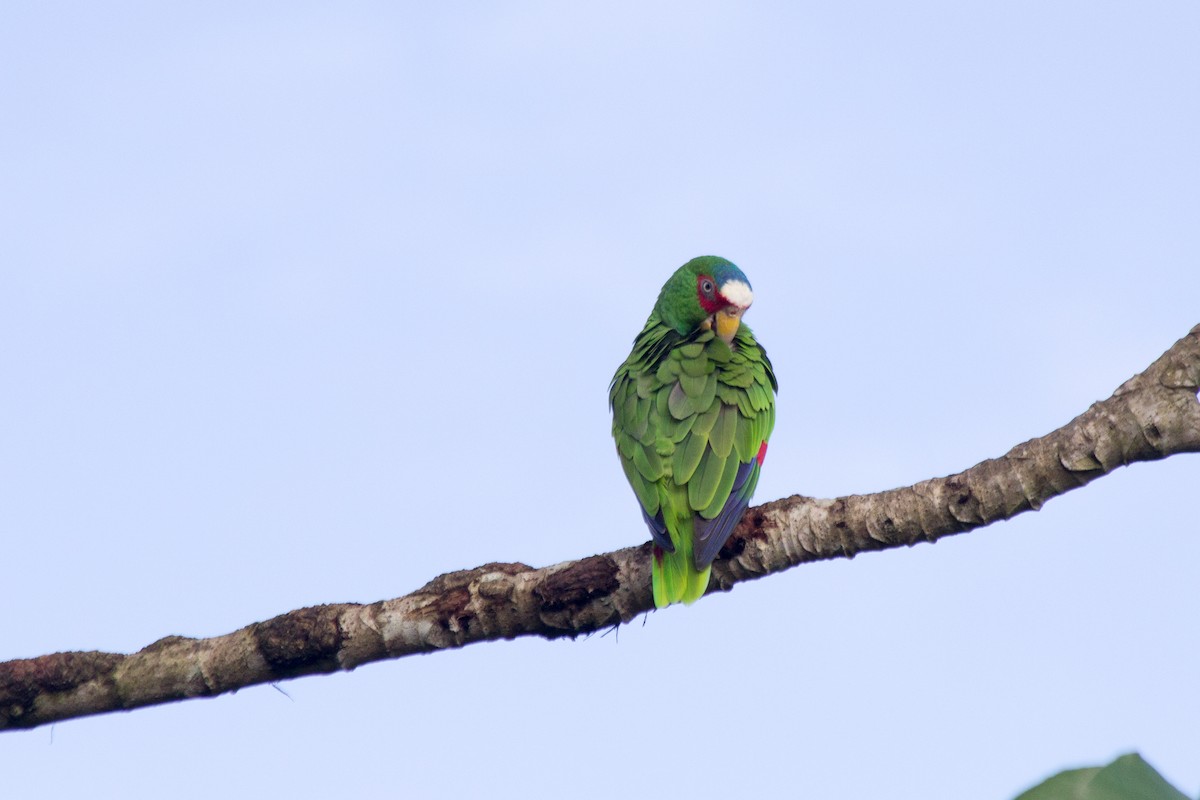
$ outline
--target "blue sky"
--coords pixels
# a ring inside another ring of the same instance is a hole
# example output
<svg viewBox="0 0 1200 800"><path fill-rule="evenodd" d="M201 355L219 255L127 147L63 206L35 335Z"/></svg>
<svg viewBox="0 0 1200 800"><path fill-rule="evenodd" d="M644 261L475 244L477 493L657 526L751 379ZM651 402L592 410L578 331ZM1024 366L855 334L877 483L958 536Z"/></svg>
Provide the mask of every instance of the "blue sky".
<svg viewBox="0 0 1200 800"><path fill-rule="evenodd" d="M78 648L131 652L167 634L209 637L302 605L398 597L445 571L502 559L543 566L647 539L609 438L606 387L670 271L695 254L718 253L739 263L756 287L749 319L780 376L779 419L757 498L872 492L959 470L1063 424L1145 366L1200 320L1199 10L1191 3L832 4L203 4L10 3L0 23L0 416L0 529L4 543L0 660ZM392 792L424 797L499 796L771 796L1007 799L1046 774L1136 749L1190 796L1200 794L1196 494L1200 459L1136 465L1009 522L936 544L800 568L581 642L501 642L286 683L225 696L0 736L0 758L12 796L190 797Z"/></svg>

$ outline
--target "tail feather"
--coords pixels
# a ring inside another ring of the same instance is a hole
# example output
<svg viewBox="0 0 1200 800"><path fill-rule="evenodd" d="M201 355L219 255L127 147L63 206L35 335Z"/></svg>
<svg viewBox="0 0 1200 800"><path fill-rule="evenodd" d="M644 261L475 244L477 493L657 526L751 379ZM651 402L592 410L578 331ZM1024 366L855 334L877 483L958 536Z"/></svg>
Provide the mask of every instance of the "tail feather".
<svg viewBox="0 0 1200 800"><path fill-rule="evenodd" d="M704 595L708 587L711 570L711 566L706 566L703 570L697 571L692 563L690 547L686 556L682 556L679 548L673 553L664 551L655 544L652 563L652 576L655 607L662 608L679 601L689 605Z"/></svg>
<svg viewBox="0 0 1200 800"><path fill-rule="evenodd" d="M697 570L694 563L693 534L694 522L690 511L683 515L666 515L668 529L675 548L674 552L667 552L655 544L653 549L652 570L653 593L656 607L661 608L680 602L690 604L701 597L707 590L712 566L707 565L701 570Z"/></svg>
<svg viewBox="0 0 1200 800"><path fill-rule="evenodd" d="M711 565L707 565L701 571L696 571L694 567L688 570L688 582L687 587L681 599L684 604L690 604L704 595L707 590L709 584L711 569Z"/></svg>

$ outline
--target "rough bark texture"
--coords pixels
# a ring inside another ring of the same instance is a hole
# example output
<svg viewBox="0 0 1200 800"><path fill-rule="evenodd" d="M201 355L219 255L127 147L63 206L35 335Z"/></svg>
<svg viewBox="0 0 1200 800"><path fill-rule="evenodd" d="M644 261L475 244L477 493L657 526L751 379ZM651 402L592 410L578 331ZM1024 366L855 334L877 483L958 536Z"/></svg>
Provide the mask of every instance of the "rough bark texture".
<svg viewBox="0 0 1200 800"><path fill-rule="evenodd" d="M518 563L495 563L443 575L407 596L366 605L332 604L293 611L223 636L200 640L170 635L131 655L96 652L61 653L0 663L0 729L25 729L64 719L228 692L247 686L310 674L347 670L372 661L526 635L550 638L574 636L628 621L652 607L649 543L539 569ZM1046 500L1083 485L1123 465L1200 450L1200 329L1199 325L1144 371L1058 430L1019 445L1000 458L987 460L961 473L871 495L853 495L830 500L793 496L750 509L714 564L711 591L727 591L736 583L782 571L801 563L935 540L1039 508Z"/></svg>

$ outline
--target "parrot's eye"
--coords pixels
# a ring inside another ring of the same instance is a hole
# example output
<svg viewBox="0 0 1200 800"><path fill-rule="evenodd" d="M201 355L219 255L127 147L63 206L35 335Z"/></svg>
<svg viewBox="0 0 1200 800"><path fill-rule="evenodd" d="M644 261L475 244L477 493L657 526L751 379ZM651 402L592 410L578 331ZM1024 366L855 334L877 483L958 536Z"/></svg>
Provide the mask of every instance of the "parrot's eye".
<svg viewBox="0 0 1200 800"><path fill-rule="evenodd" d="M714 285L712 281L708 279L704 279L701 283L701 288L703 292L707 295L711 295L714 289Z"/></svg>

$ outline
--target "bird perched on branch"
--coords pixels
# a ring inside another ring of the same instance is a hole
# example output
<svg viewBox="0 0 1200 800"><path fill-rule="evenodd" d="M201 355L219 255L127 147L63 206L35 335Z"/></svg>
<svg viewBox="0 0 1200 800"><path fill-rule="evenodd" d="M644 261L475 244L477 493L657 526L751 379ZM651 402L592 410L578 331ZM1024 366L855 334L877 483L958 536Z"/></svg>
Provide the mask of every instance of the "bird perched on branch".
<svg viewBox="0 0 1200 800"><path fill-rule="evenodd" d="M618 369L610 386L609 402L613 413L613 433L624 471L636 495L653 540L652 571L654 602L660 608L676 602L692 603L706 592L713 560L748 507L759 476L775 420L774 395L778 388L770 360L741 318L754 300L750 283L739 267L721 257L705 256L691 260L678 269L664 285L656 303L628 358Z"/></svg>

